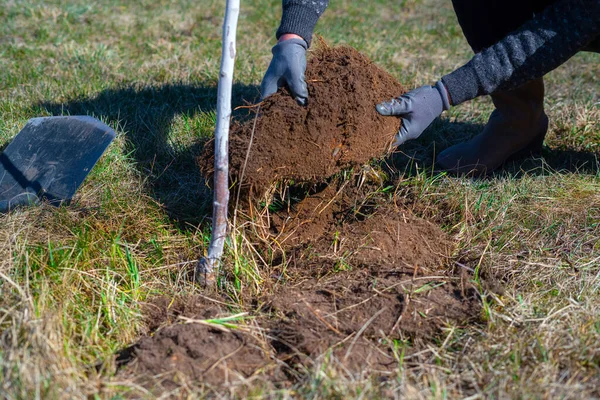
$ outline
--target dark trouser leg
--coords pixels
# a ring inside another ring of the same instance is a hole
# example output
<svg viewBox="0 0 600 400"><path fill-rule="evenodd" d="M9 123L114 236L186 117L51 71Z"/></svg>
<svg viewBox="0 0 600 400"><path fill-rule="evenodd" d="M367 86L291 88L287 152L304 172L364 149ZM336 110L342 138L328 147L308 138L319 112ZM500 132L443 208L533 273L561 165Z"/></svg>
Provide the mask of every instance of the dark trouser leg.
<svg viewBox="0 0 600 400"><path fill-rule="evenodd" d="M529 82L513 90L493 93L491 96L496 108L482 132L471 140L446 149L438 155L438 164L444 169L458 173L479 175L489 173L500 166L509 158L516 155L528 155L539 151L547 130L548 120L543 108L544 92L543 77ZM519 1L513 0L452 0L461 27L469 43L476 53L497 42L533 17L535 13L540 11L554 1L548 0Z"/></svg>
<svg viewBox="0 0 600 400"><path fill-rule="evenodd" d="M596 38L586 46L583 50L586 51L598 53L600 53L600 36Z"/></svg>

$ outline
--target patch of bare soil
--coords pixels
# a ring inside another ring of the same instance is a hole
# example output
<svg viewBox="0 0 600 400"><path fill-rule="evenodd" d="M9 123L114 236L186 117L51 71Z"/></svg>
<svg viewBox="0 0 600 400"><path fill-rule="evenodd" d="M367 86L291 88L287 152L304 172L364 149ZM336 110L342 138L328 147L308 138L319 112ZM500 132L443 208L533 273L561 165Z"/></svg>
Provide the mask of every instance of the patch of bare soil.
<svg viewBox="0 0 600 400"><path fill-rule="evenodd" d="M352 188L330 186L320 193L310 196L293 207L290 218L286 219L284 214L274 216L272 227L277 236L277 241L289 249L286 256L289 260L288 273L291 282L280 287L267 299L265 308L272 316L262 324L271 328L272 345L278 357L293 366L310 364L327 352L347 371L391 371L399 365L393 350L394 340L400 339L409 342L414 350L441 334L445 326L466 324L478 320L481 307L477 293L467 277L450 273L446 268L453 247L450 239L438 226L413 216L408 211L394 208L380 198L365 200L365 195Z"/></svg>
<svg viewBox="0 0 600 400"><path fill-rule="evenodd" d="M481 308L478 296L468 277L447 268L453 248L451 239L437 226L392 203L388 195L357 179L329 180L328 184L313 186L310 194L290 188L281 195L278 208L258 208L250 201L242 213L250 218L246 237L256 242L256 250L273 261L261 294L245 300L246 310L251 319L223 329L208 320L232 313L216 293L212 302L203 297L191 297L173 302L163 298L156 299L145 308L150 332L128 351L129 357L122 360L120 374L132 376L147 387L143 377L162 380L163 387L177 386L187 381L218 386L260 377L285 385L302 378L304 371L327 358L348 373L396 374L400 347L408 354L423 350L449 326L461 326L478 321ZM403 92L402 86L353 49L325 49L316 53L309 63L307 74L311 97L309 107L300 107L286 94L280 93L263 101L246 173L248 184L263 188L280 179L319 181L349 166L361 164L384 154L391 139L400 126L397 119L380 117L375 111L374 104ZM234 176L242 167L250 136L251 123L240 125L233 133L231 155Z"/></svg>
<svg viewBox="0 0 600 400"><path fill-rule="evenodd" d="M145 386L172 389L188 382L216 387L245 382L257 377L286 385L302 378L303 371L322 362L327 355L331 363L354 375L366 373L393 375L399 364L398 342L407 347L404 354L409 355L424 348L426 344L440 335L447 326L461 326L478 321L480 312L480 302L476 292L467 279L443 274L424 276L409 270L388 266L342 271L281 286L271 294L255 302L258 308L248 307L254 317L252 325L240 324L240 329L223 329L206 321L228 314L225 310L215 307L200 298L184 299L198 307L186 307L183 314L176 315L176 310L162 311L169 316L157 331L140 339L128 352L129 356L119 374ZM165 304L164 297L154 301L153 308ZM154 313L147 308L150 317Z"/></svg>
<svg viewBox="0 0 600 400"><path fill-rule="evenodd" d="M145 308L149 327L154 333L140 339L131 352L131 363L123 369L130 376L143 377L160 376L162 387L174 387L185 379L215 386L237 382L246 382L253 377L260 376L285 385L299 379L304 371L327 357L345 371L354 374L368 373L393 374L398 365L398 343L408 346L405 354L418 351L441 334L448 325L459 326L477 321L480 314L480 300L468 277L452 273L445 268L453 244L437 226L413 216L407 211L399 211L383 201L375 200L376 208L361 200L362 194L351 188L330 185L321 192L308 197L286 211L271 215L271 236L282 239L284 253L289 261L284 279L269 283L274 288L267 294L247 300L247 311L252 317L252 325L241 324L239 329L223 330L205 321L228 314L226 306L203 298L189 298L171 303L165 298L156 299Z"/></svg>
<svg viewBox="0 0 600 400"><path fill-rule="evenodd" d="M224 307L201 297L192 297L184 300L180 299L172 303L168 298L158 297L144 307L148 326L154 332L142 338L122 355L121 365L127 365L122 374L141 384L149 386L159 385L163 389L175 388L180 384L191 381L200 382L208 386L222 386L232 382L248 379L268 363L268 352L264 348L264 344L252 335L214 323L210 323L211 319L231 314Z"/></svg>
<svg viewBox="0 0 600 400"><path fill-rule="evenodd" d="M401 95L406 91L398 81L367 58L350 47L323 47L313 52L307 63L306 80L309 91L309 101L307 106L299 106L284 89L266 99L261 103L255 131L253 119L233 127L230 136L230 173L232 182L238 181L244 166L253 130L254 136L243 179L244 187L252 186L259 195L273 183L284 180L305 181L319 181L331 176L346 168L363 164L374 158L379 158L385 155L389 149L394 136L400 128L400 119L380 116L374 108L377 103ZM205 147L206 153L198 160L206 176L212 176L213 164L212 158L213 146L209 144Z"/></svg>
<svg viewBox="0 0 600 400"><path fill-rule="evenodd" d="M394 354L395 339L410 345L407 354L420 349L428 342L442 333L442 329L449 325L461 325L477 321L480 309L480 302L476 293L466 279L442 275L432 276L415 276L409 272L388 267L365 269L332 274L320 279L310 279L290 287L283 287L272 296L267 304L273 316L266 324L271 326L271 343L280 359L285 360L293 369L300 365L309 366L328 352L344 370L355 374L363 372L393 372L398 366L398 354Z"/></svg>

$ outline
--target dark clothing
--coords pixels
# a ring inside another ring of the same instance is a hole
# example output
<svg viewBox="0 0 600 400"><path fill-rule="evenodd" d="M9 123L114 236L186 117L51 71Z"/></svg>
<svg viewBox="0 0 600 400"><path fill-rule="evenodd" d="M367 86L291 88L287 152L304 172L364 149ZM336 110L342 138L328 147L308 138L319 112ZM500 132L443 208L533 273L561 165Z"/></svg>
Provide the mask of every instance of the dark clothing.
<svg viewBox="0 0 600 400"><path fill-rule="evenodd" d="M302 37L307 43L310 46L315 25L322 14L328 6L329 0L282 0L283 12L281 23L276 35L277 40L282 35L286 33L293 33Z"/></svg>
<svg viewBox="0 0 600 400"><path fill-rule="evenodd" d="M453 6L463 32L473 51L477 53L501 40L509 33L516 30L527 21L534 18L536 14L540 13L548 6L553 4L557 0L535 0L531 1L513 0L498 0L489 2L469 0L452 0ZM582 51L600 52L600 35L586 47Z"/></svg>
<svg viewBox="0 0 600 400"><path fill-rule="evenodd" d="M442 78L454 106L478 96L515 88L531 80L541 77L565 62L579 51L584 50L591 44L600 42L600 0L452 0L459 22L468 41L477 54L465 65ZM285 33L296 33L309 42L316 22L328 5L328 0L283 0L283 13L281 25L277 33L277 38Z"/></svg>
<svg viewBox="0 0 600 400"><path fill-rule="evenodd" d="M516 30L556 0L451 0L458 20L464 35L474 52L478 53L503 39L511 32Z"/></svg>
<svg viewBox="0 0 600 400"><path fill-rule="evenodd" d="M482 95L513 89L531 80L539 78L558 67L578 52L585 49L593 41L600 36L600 0L567 0L547 1L548 5L544 8L543 1L524 1L519 2L522 11L515 12L515 18L509 19L507 29L497 26L508 11L500 11L504 4L515 2L515 5L505 6L517 9L516 1L498 1L499 8L493 7L486 16L491 29L487 29L483 19L473 23L476 11L484 13L485 6L481 9L468 10L467 6L457 7L462 10L457 12L465 35L475 51L479 51L468 63L441 79L448 89L453 104L455 105ZM455 5L466 2L472 4L483 2L463 0L455 0ZM472 20L471 24L467 24L465 20Z"/></svg>

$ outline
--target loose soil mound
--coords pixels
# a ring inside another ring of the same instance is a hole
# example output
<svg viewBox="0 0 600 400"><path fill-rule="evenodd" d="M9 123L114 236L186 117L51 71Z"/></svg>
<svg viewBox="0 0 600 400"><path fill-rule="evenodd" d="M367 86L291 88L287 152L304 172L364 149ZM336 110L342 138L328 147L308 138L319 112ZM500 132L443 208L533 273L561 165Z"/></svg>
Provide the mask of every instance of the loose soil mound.
<svg viewBox="0 0 600 400"><path fill-rule="evenodd" d="M481 303L468 278L449 274L445 267L453 247L447 235L433 224L413 216L408 210L396 209L379 197L366 200L366 195L353 188L331 186L301 201L290 210L274 217L272 226L277 235L275 240L282 244L289 262L287 273L295 283L282 286L266 301L268 310L275 316L263 325L271 326L270 336L278 357L294 368L299 364L307 366L331 349L329 356L341 365L344 370L356 373L363 371L391 371L398 365L390 343L399 338L410 341L413 351L440 333L449 324L461 324L478 320Z"/></svg>
<svg viewBox="0 0 600 400"><path fill-rule="evenodd" d="M306 275L306 271L318 268L330 270L332 264L358 267L391 266L401 268L418 269L422 272L436 270L445 264L452 250L449 238L440 228L429 222L414 216L407 210L397 209L387 203L381 198L364 199L370 195L350 187L338 187L334 184L330 184L321 192L308 197L298 203L289 210L272 215L269 225L272 231L273 240L279 244L289 256L297 256L293 263L300 274Z"/></svg>
<svg viewBox="0 0 600 400"><path fill-rule="evenodd" d="M325 47L315 51L309 59L306 72L306 79L309 91L309 102L307 107L298 105L284 88L261 103L254 136L243 179L244 186L253 186L259 194L272 183L283 180L306 181L319 181L331 176L346 168L366 163L371 159L384 156L390 147L393 137L400 127L400 119L390 117L383 117L376 112L375 105L380 102L400 95L406 91L397 80L371 62L368 58L349 47L331 48ZM230 137L230 167L232 182L237 182L244 165L254 125L254 119L233 127ZM207 145L205 155L200 158L200 164L207 176L212 176L212 145Z"/></svg>
<svg viewBox="0 0 600 400"><path fill-rule="evenodd" d="M311 278L294 285L282 286L271 295L255 301L260 307L252 310L256 317L255 323L238 330L222 330L216 325L207 325L205 321L227 314L223 308L215 307L201 298L189 298L184 300L195 305L180 311L168 307L164 298L156 299L152 308L160 308L164 319L155 333L141 338L128 352L121 375L147 387L162 390L193 382L215 387L238 383L259 376L285 385L302 377L303 371L324 361L325 354L331 363L354 375L369 373L393 375L398 367L397 349L399 339L407 356L421 350L449 324L459 326L479 320L480 303L476 292L467 279L445 275L429 276L415 276L414 271L378 267L333 273L321 278ZM156 312L148 308L150 324L157 325Z"/></svg>
<svg viewBox="0 0 600 400"><path fill-rule="evenodd" d="M193 322L189 320L203 321L229 314L225 308L199 297L176 301L173 305L166 297L158 297L145 307L147 323L150 328L159 329L153 334L142 338L132 347L121 354L121 364L128 364L124 374L147 386L159 385L165 389L174 388L187 381L201 382L209 386L223 385L248 378L268 362L268 358L261 346L260 342L250 335L215 324ZM152 377L160 376L159 382Z"/></svg>
<svg viewBox="0 0 600 400"><path fill-rule="evenodd" d="M330 355L346 370L356 374L367 371L390 372L399 366L394 354L394 340L398 339L411 346L407 351L407 355L417 350L442 331L447 324L460 325L477 320L480 309L480 303L476 292L466 278L446 276L416 276L412 273L388 267L366 269L337 273L321 279L311 279L292 287L281 288L270 300L269 306L275 317L269 322L272 327L269 337L273 338L271 344L276 349L278 357L294 368L299 364L308 366L331 349Z"/></svg>
<svg viewBox="0 0 600 400"><path fill-rule="evenodd" d="M373 373L394 374L398 364L397 343L403 343L405 356L421 350L449 325L458 326L478 320L480 311L480 301L468 278L450 273L445 267L452 246L448 237L436 226L377 199L371 204L364 200L364 194L352 187L330 185L320 192L304 199L291 208L272 217L273 241L281 239L282 249L288 261L285 278L265 284L265 294L246 300L253 323L243 329L224 331L206 324L206 320L227 314L227 308L203 298L190 298L172 303L161 297L146 307L149 327L157 332L141 339L130 352L134 361L124 369L128 375L161 376L161 387L174 387L185 379L210 385L241 382L258 375L281 384L293 383L308 368L323 361L326 354L330 362L353 374ZM185 324L181 316L203 321ZM157 384L156 380L146 382L137 380L148 387Z"/></svg>
<svg viewBox="0 0 600 400"><path fill-rule="evenodd" d="M394 376L397 372L399 345L405 356L421 351L449 325L458 326L478 320L481 307L477 292L470 284L470 279L447 268L452 246L450 238L438 227L413 215L406 209L391 202L381 185L384 178L377 176L373 183L361 172L347 179L327 178L347 167L361 164L384 154L399 125L399 119L379 117L374 108L375 103L403 93L402 85L351 48L325 49L316 52L309 62L306 76L310 93L309 107L300 107L285 93L280 92L262 103L244 181L261 197L265 189L280 180L311 181L310 185L295 185L274 195L272 206L256 208L256 202L250 201L239 210L251 220L239 225L260 256L270 260L270 271L265 271L261 294L243 299L252 322L240 322L237 328L224 330L206 321L232 312L221 302L192 297L172 303L164 298L155 300L145 311L151 333L121 355L121 375L155 377L139 381L145 386L176 386L191 381L212 385L246 382L255 375L285 385L303 377L307 370L325 360L338 365L345 373L360 374L372 372ZM234 129L231 140L231 163L234 176L241 171L250 139L253 120Z"/></svg>

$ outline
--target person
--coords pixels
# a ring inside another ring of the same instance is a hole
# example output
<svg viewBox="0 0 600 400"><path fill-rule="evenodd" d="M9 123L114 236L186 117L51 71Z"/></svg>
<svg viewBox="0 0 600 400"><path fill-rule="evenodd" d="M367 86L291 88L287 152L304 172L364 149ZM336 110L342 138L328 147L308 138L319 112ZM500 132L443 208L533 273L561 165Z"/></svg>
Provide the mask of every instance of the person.
<svg viewBox="0 0 600 400"><path fill-rule="evenodd" d="M544 75L561 65L579 51L600 49L600 0L452 0L454 9L463 32L475 55L465 65L442 77L432 86L421 86L397 98L375 105L381 115L402 117L402 126L396 137L395 146L416 138L445 110L483 95L490 95L495 106L483 131L467 142L458 144L443 151L437 156L437 162L443 169L461 174L486 174L496 169L513 156L539 153L548 128L548 118L544 110ZM276 35L278 42L272 49L273 57L261 84L262 98L269 96L282 86L286 86L299 104L306 104L309 95L304 78L306 56L316 24L328 5L328 0L282 0L283 14Z"/></svg>

